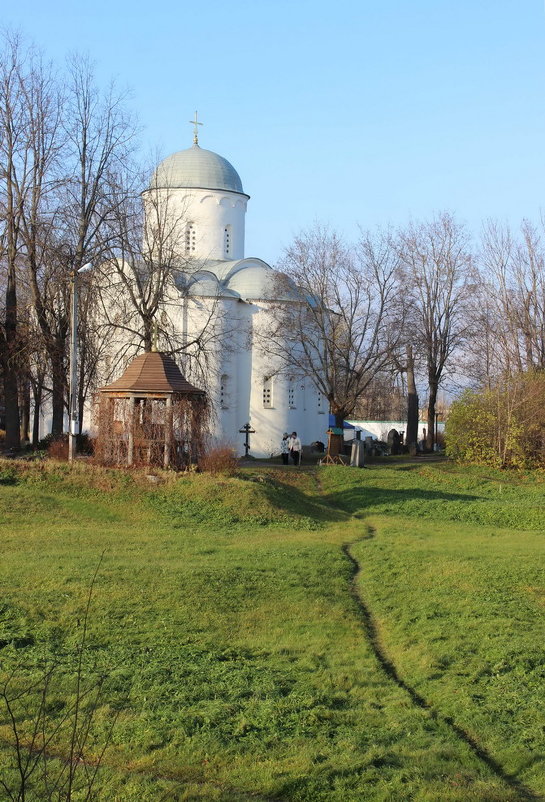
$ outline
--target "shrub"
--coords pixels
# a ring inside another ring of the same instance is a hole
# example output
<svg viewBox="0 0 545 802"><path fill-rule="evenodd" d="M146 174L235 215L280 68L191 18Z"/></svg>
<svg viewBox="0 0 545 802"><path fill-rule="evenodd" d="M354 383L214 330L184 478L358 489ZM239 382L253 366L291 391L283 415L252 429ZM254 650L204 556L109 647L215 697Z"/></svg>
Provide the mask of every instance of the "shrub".
<svg viewBox="0 0 545 802"><path fill-rule="evenodd" d="M36 449L40 451L48 451L49 447L54 439L55 439L53 435L49 433L39 440L36 445Z"/></svg>
<svg viewBox="0 0 545 802"><path fill-rule="evenodd" d="M47 453L50 458L62 461L68 459L68 434L64 434L51 438L51 439L47 448Z"/></svg>
<svg viewBox="0 0 545 802"><path fill-rule="evenodd" d="M528 468L545 467L545 407L543 403L545 396L545 374L538 372L530 372L509 377L492 389L479 392L467 391L460 400L452 404L446 429L447 454L456 460L501 468Z"/></svg>
<svg viewBox="0 0 545 802"><path fill-rule="evenodd" d="M18 475L16 470L14 466L10 466L5 468L0 467L0 485L13 485L17 483Z"/></svg>
<svg viewBox="0 0 545 802"><path fill-rule="evenodd" d="M238 469L238 462L233 447L228 445L219 445L207 451L199 460L199 468L203 471L214 474L219 474L234 475Z"/></svg>
<svg viewBox="0 0 545 802"><path fill-rule="evenodd" d="M88 456L92 456L94 454L94 450L95 440L88 433L82 433L76 436L76 447L77 453Z"/></svg>
<svg viewBox="0 0 545 802"><path fill-rule="evenodd" d="M36 450L41 451L46 451L48 456L53 459L60 460L68 460L68 434L63 434L55 436L50 433L45 436L37 443ZM76 436L76 453L88 456L92 456L94 452L94 439L84 432Z"/></svg>

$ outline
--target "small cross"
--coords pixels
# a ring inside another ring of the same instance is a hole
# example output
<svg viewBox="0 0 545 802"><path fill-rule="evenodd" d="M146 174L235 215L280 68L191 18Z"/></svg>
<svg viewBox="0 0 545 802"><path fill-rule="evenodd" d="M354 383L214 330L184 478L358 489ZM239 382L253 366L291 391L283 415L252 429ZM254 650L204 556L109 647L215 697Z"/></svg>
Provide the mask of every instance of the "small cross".
<svg viewBox="0 0 545 802"><path fill-rule="evenodd" d="M245 451L245 457L248 457L248 453L250 449L249 439L249 435L256 432L254 431L249 423L247 423L238 431L245 434L245 441L244 445Z"/></svg>
<svg viewBox="0 0 545 802"><path fill-rule="evenodd" d="M198 125L203 125L203 123L198 121L198 115L196 110L195 113L195 119L190 121L189 122L194 125L194 136L193 141L195 145L198 145Z"/></svg>

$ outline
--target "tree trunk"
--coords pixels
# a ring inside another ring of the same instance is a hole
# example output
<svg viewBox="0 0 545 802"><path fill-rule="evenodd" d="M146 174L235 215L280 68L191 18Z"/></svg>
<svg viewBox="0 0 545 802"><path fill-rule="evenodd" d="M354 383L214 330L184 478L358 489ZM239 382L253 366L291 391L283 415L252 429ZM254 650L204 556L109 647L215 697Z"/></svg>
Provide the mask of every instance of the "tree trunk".
<svg viewBox="0 0 545 802"><path fill-rule="evenodd" d="M53 436L58 436L62 434L64 429L65 395L66 378L64 370L64 347L57 343L55 347L51 350L50 356L52 372L52 425L51 432Z"/></svg>
<svg viewBox="0 0 545 802"><path fill-rule="evenodd" d="M412 346L407 346L407 419L406 442L410 454L414 456L417 452L419 407L415 379L414 358Z"/></svg>
<svg viewBox="0 0 545 802"><path fill-rule="evenodd" d="M435 430L435 413L438 389L438 383L434 380L429 380L429 393L427 419L428 427L426 442L426 451L433 451L434 448L436 435Z"/></svg>
<svg viewBox="0 0 545 802"><path fill-rule="evenodd" d="M77 407L78 411L78 418L79 428L77 433L81 434L82 430L84 415L85 406L85 402L86 398L84 392L84 388L82 387L82 383L80 383L78 389Z"/></svg>
<svg viewBox="0 0 545 802"><path fill-rule="evenodd" d="M8 196L6 222L7 226L7 274L5 298L5 331L4 335L5 355L3 361L5 413L6 419L6 425L5 444L6 448L18 450L20 446L20 423L18 385L17 354L17 336L18 332L17 317L17 299L16 266L17 251L16 234L18 222L14 212L15 203L14 198L14 189L11 180L13 169L11 159L9 159L8 176Z"/></svg>
<svg viewBox="0 0 545 802"><path fill-rule="evenodd" d="M85 373L86 373L85 366L84 353L82 352L82 358L79 367L79 373L77 389L77 403L79 427L78 434L82 433L83 422L84 418L85 404L89 390ZM91 394L91 412L92 414L93 399Z"/></svg>
<svg viewBox="0 0 545 802"><path fill-rule="evenodd" d="M39 435L40 417L43 386L43 382L41 377L33 388L33 405L34 403L33 416L32 441L32 445L35 449L39 441Z"/></svg>
<svg viewBox="0 0 545 802"><path fill-rule="evenodd" d="M31 397L29 377L25 377L22 382L21 393L21 423L20 430L21 440L26 443L29 441Z"/></svg>
<svg viewBox="0 0 545 802"><path fill-rule="evenodd" d="M13 449L18 450L20 447L20 423L18 393L17 376L10 363L13 362L8 357L4 362L4 392L5 414L6 427L5 442L6 449Z"/></svg>
<svg viewBox="0 0 545 802"><path fill-rule="evenodd" d="M5 354L3 360L4 388L4 395L6 426L5 443L5 448L18 450L20 446L20 426L19 401L16 360L17 318L17 299L15 279L15 271L10 264L7 278L5 324Z"/></svg>
<svg viewBox="0 0 545 802"><path fill-rule="evenodd" d="M143 336L144 352L150 352L156 350L155 333L156 329L155 328L153 319L151 319L144 317L143 320Z"/></svg>

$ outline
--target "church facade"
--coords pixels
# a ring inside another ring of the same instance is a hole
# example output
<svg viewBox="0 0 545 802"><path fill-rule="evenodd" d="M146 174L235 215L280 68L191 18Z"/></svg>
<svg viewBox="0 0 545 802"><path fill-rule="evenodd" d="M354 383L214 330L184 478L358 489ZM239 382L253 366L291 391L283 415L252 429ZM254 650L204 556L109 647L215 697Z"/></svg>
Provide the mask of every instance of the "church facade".
<svg viewBox="0 0 545 802"><path fill-rule="evenodd" d="M238 455L243 455L245 435L239 430L250 424L250 455L263 459L279 453L283 433L297 431L303 445L326 440L328 404L309 377L291 368L277 357L282 351L282 336L278 331L276 311L286 304L302 302L296 288L263 260L245 256L245 217L249 198L234 167L222 156L200 147L195 134L193 146L173 154L159 164L143 197L148 241L153 243L157 238L152 228L161 219L184 265L169 288L168 313L172 327L180 333L180 342L188 344L175 357L187 378L205 390L212 408L211 432L213 443L233 445ZM200 360L195 348L207 341L205 358L196 374L194 366ZM274 348L266 347L274 329Z"/></svg>

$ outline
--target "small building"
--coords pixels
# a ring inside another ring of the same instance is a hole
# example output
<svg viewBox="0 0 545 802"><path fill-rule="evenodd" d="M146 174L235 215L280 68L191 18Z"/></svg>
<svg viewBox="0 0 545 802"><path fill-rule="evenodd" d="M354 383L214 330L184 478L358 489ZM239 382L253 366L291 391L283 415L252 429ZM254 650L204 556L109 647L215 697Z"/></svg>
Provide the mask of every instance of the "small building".
<svg viewBox="0 0 545 802"><path fill-rule="evenodd" d="M154 351L139 355L131 362L120 378L99 390L98 408L95 424L97 439L95 455L101 464L134 466L141 465L180 469L196 461L203 450L208 418L206 394L187 381L172 358L163 353Z"/></svg>

